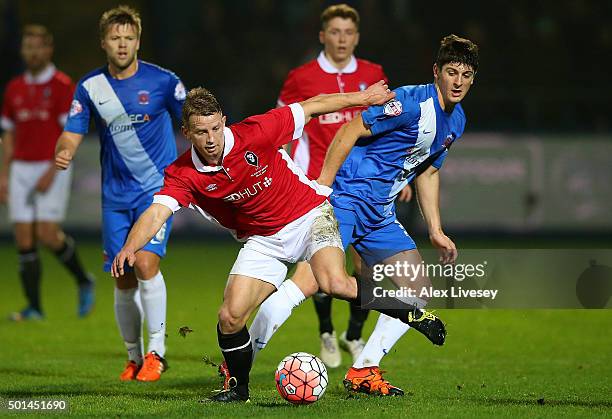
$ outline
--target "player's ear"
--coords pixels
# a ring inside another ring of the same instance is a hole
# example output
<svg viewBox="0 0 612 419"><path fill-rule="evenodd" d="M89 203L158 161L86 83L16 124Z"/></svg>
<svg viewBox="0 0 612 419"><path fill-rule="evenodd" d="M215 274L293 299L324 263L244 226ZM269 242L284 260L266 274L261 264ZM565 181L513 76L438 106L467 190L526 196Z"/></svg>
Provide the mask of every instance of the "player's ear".
<svg viewBox="0 0 612 419"><path fill-rule="evenodd" d="M439 70L437 65L435 62L433 65L433 71L434 79L436 79L437 81L438 75L438 70Z"/></svg>
<svg viewBox="0 0 612 419"><path fill-rule="evenodd" d="M322 29L319 33L319 42L324 45L324 32Z"/></svg>
<svg viewBox="0 0 612 419"><path fill-rule="evenodd" d="M184 137L188 139L188 128L184 125L181 126L181 131Z"/></svg>
<svg viewBox="0 0 612 419"><path fill-rule="evenodd" d="M356 36L355 46L358 46L360 38L360 33L358 32L357 31Z"/></svg>

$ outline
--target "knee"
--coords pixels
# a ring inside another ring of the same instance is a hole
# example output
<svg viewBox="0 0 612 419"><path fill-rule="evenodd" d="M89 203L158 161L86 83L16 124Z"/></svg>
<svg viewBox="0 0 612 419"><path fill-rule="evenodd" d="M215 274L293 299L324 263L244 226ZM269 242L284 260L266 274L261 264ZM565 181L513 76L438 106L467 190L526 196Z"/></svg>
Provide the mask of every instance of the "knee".
<svg viewBox="0 0 612 419"><path fill-rule="evenodd" d="M136 256L136 261L134 267L137 277L141 279L149 279L156 275L159 270L159 263L157 258L147 254L137 253Z"/></svg>
<svg viewBox="0 0 612 419"><path fill-rule="evenodd" d="M232 309L229 305L223 304L218 313L219 326L222 333L225 334L231 334L236 333L242 329L245 326L246 322L244 314Z"/></svg>
<svg viewBox="0 0 612 419"><path fill-rule="evenodd" d="M45 246L54 250L61 246L60 236L58 231L55 227L44 224L38 224L35 229L36 239L37 241Z"/></svg>
<svg viewBox="0 0 612 419"><path fill-rule="evenodd" d="M292 279L293 283L297 286L304 295L307 298L313 295L319 291L320 287L314 277L315 276L308 274L310 275L294 276Z"/></svg>

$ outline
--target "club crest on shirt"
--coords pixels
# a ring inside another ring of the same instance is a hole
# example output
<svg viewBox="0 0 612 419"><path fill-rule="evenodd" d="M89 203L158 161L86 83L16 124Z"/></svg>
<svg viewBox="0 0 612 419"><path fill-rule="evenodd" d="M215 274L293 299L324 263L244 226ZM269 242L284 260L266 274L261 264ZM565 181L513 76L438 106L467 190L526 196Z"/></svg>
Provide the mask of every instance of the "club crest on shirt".
<svg viewBox="0 0 612 419"><path fill-rule="evenodd" d="M358 86L360 91L365 91L367 87L367 83L363 82L360 82Z"/></svg>
<svg viewBox="0 0 612 419"><path fill-rule="evenodd" d="M208 185L205 189L206 189L206 191L210 192L216 190L218 188L217 184L212 184Z"/></svg>
<svg viewBox="0 0 612 419"><path fill-rule="evenodd" d="M150 96L150 92L146 90L142 90L138 92L138 103L141 105L147 105L149 104Z"/></svg>
<svg viewBox="0 0 612 419"><path fill-rule="evenodd" d="M255 167L259 167L258 160L258 158L256 154L250 151L246 151L244 157L247 163Z"/></svg>
<svg viewBox="0 0 612 419"><path fill-rule="evenodd" d="M395 99L393 99L385 104L384 107L384 114L390 116L399 116L402 112L402 106L401 102Z"/></svg>

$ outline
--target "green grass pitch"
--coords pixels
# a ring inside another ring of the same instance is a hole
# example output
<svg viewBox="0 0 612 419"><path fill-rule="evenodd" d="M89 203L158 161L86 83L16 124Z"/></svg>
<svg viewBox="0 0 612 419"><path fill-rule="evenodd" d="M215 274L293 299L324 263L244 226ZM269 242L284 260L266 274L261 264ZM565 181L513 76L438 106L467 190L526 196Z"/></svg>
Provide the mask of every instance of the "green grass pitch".
<svg viewBox="0 0 612 419"><path fill-rule="evenodd" d="M448 325L448 343L442 348L435 347L414 331L409 332L383 361L386 377L408 393L402 398L385 398L348 395L340 383L350 361L345 353L342 367L330 371L330 384L323 399L311 406L291 406L278 396L273 380L275 365L287 354L298 351L318 353L317 325L311 301L305 301L256 360L251 377L251 403L246 405L219 405L198 403L221 384L214 368L202 361L204 355L217 362L221 359L215 335L216 316L226 278L238 248L237 244L207 244L177 241L171 244L163 268L169 296L167 354L170 368L157 383L120 383L117 377L125 361L123 346L115 324L112 301L112 280L100 271L101 252L97 243L80 245L80 251L87 266L97 274L97 307L88 319L76 319L76 292L72 281L50 254L43 253L43 302L47 318L42 322L14 324L3 319L8 312L22 307L23 301L16 273L16 251L8 244L1 245L2 287L0 296L0 399L38 398L43 399L58 398L68 400L71 414L83 416L154 416L242 417L247 416L276 417L306 416L321 417L515 417L612 416L612 312L608 310L444 310L439 313ZM346 302L334 301L334 323L339 334L346 326L348 311ZM371 314L366 327L366 336L375 324L376 314ZM189 326L194 331L182 338L177 330Z"/></svg>

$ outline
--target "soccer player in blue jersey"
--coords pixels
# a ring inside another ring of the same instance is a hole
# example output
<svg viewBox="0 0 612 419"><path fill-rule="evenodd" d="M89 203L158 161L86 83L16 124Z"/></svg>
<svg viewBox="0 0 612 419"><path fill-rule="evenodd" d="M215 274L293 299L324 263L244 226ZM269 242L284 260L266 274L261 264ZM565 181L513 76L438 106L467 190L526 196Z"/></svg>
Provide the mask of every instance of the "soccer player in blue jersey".
<svg viewBox="0 0 612 419"><path fill-rule="evenodd" d="M180 122L182 106L186 95L184 86L175 74L157 66L137 59L141 32L141 22L138 12L126 6L120 6L103 13L100 23L101 46L107 56L108 65L93 71L79 81L67 122L56 147L56 166L60 169L67 169L89 127L90 117L94 119L100 137L102 173L102 213L105 271L110 271L110 264L124 243L129 231L140 215L152 203L153 195L163 184L163 171L177 156L171 115ZM137 255L134 270L117 278L114 296L115 316L128 353L128 363L120 376L120 380L157 381L165 369L166 289L164 279L159 268L160 260L165 254L171 223L171 218ZM147 319L148 339L147 352L143 359L143 346L141 332L143 317Z"/></svg>
<svg viewBox="0 0 612 419"><path fill-rule="evenodd" d="M460 103L472 86L478 66L478 48L473 42L450 34L442 40L433 68L434 82L430 84L401 87L395 90L396 98L383 105L370 107L359 116L341 127L331 144L318 183L334 187L331 198L344 246L352 245L369 268L377 264L394 265L398 262L419 265L422 260L414 242L396 218L394 201L399 193L410 181L414 180L422 213L427 223L432 244L440 250L442 263L453 263L457 256L456 245L443 232L439 210L439 172L451 146L463 134L466 118ZM379 366L381 359L411 326L382 314L363 351L344 378L345 387L352 391L386 395L403 395L403 391L383 378ZM267 325L251 325L267 332L264 338L266 342L285 319L272 315ZM423 273L414 276L412 286L416 289L428 288L432 283ZM312 294L313 284L295 282L306 297ZM418 329L418 321L435 319L435 315L423 310L423 317L410 324ZM422 309L427 303L428 298L421 297L410 302ZM438 339L429 339L436 344L443 344L445 337L443 333ZM407 278L393 277L394 283L399 284ZM274 307L265 307L269 312L274 313Z"/></svg>

